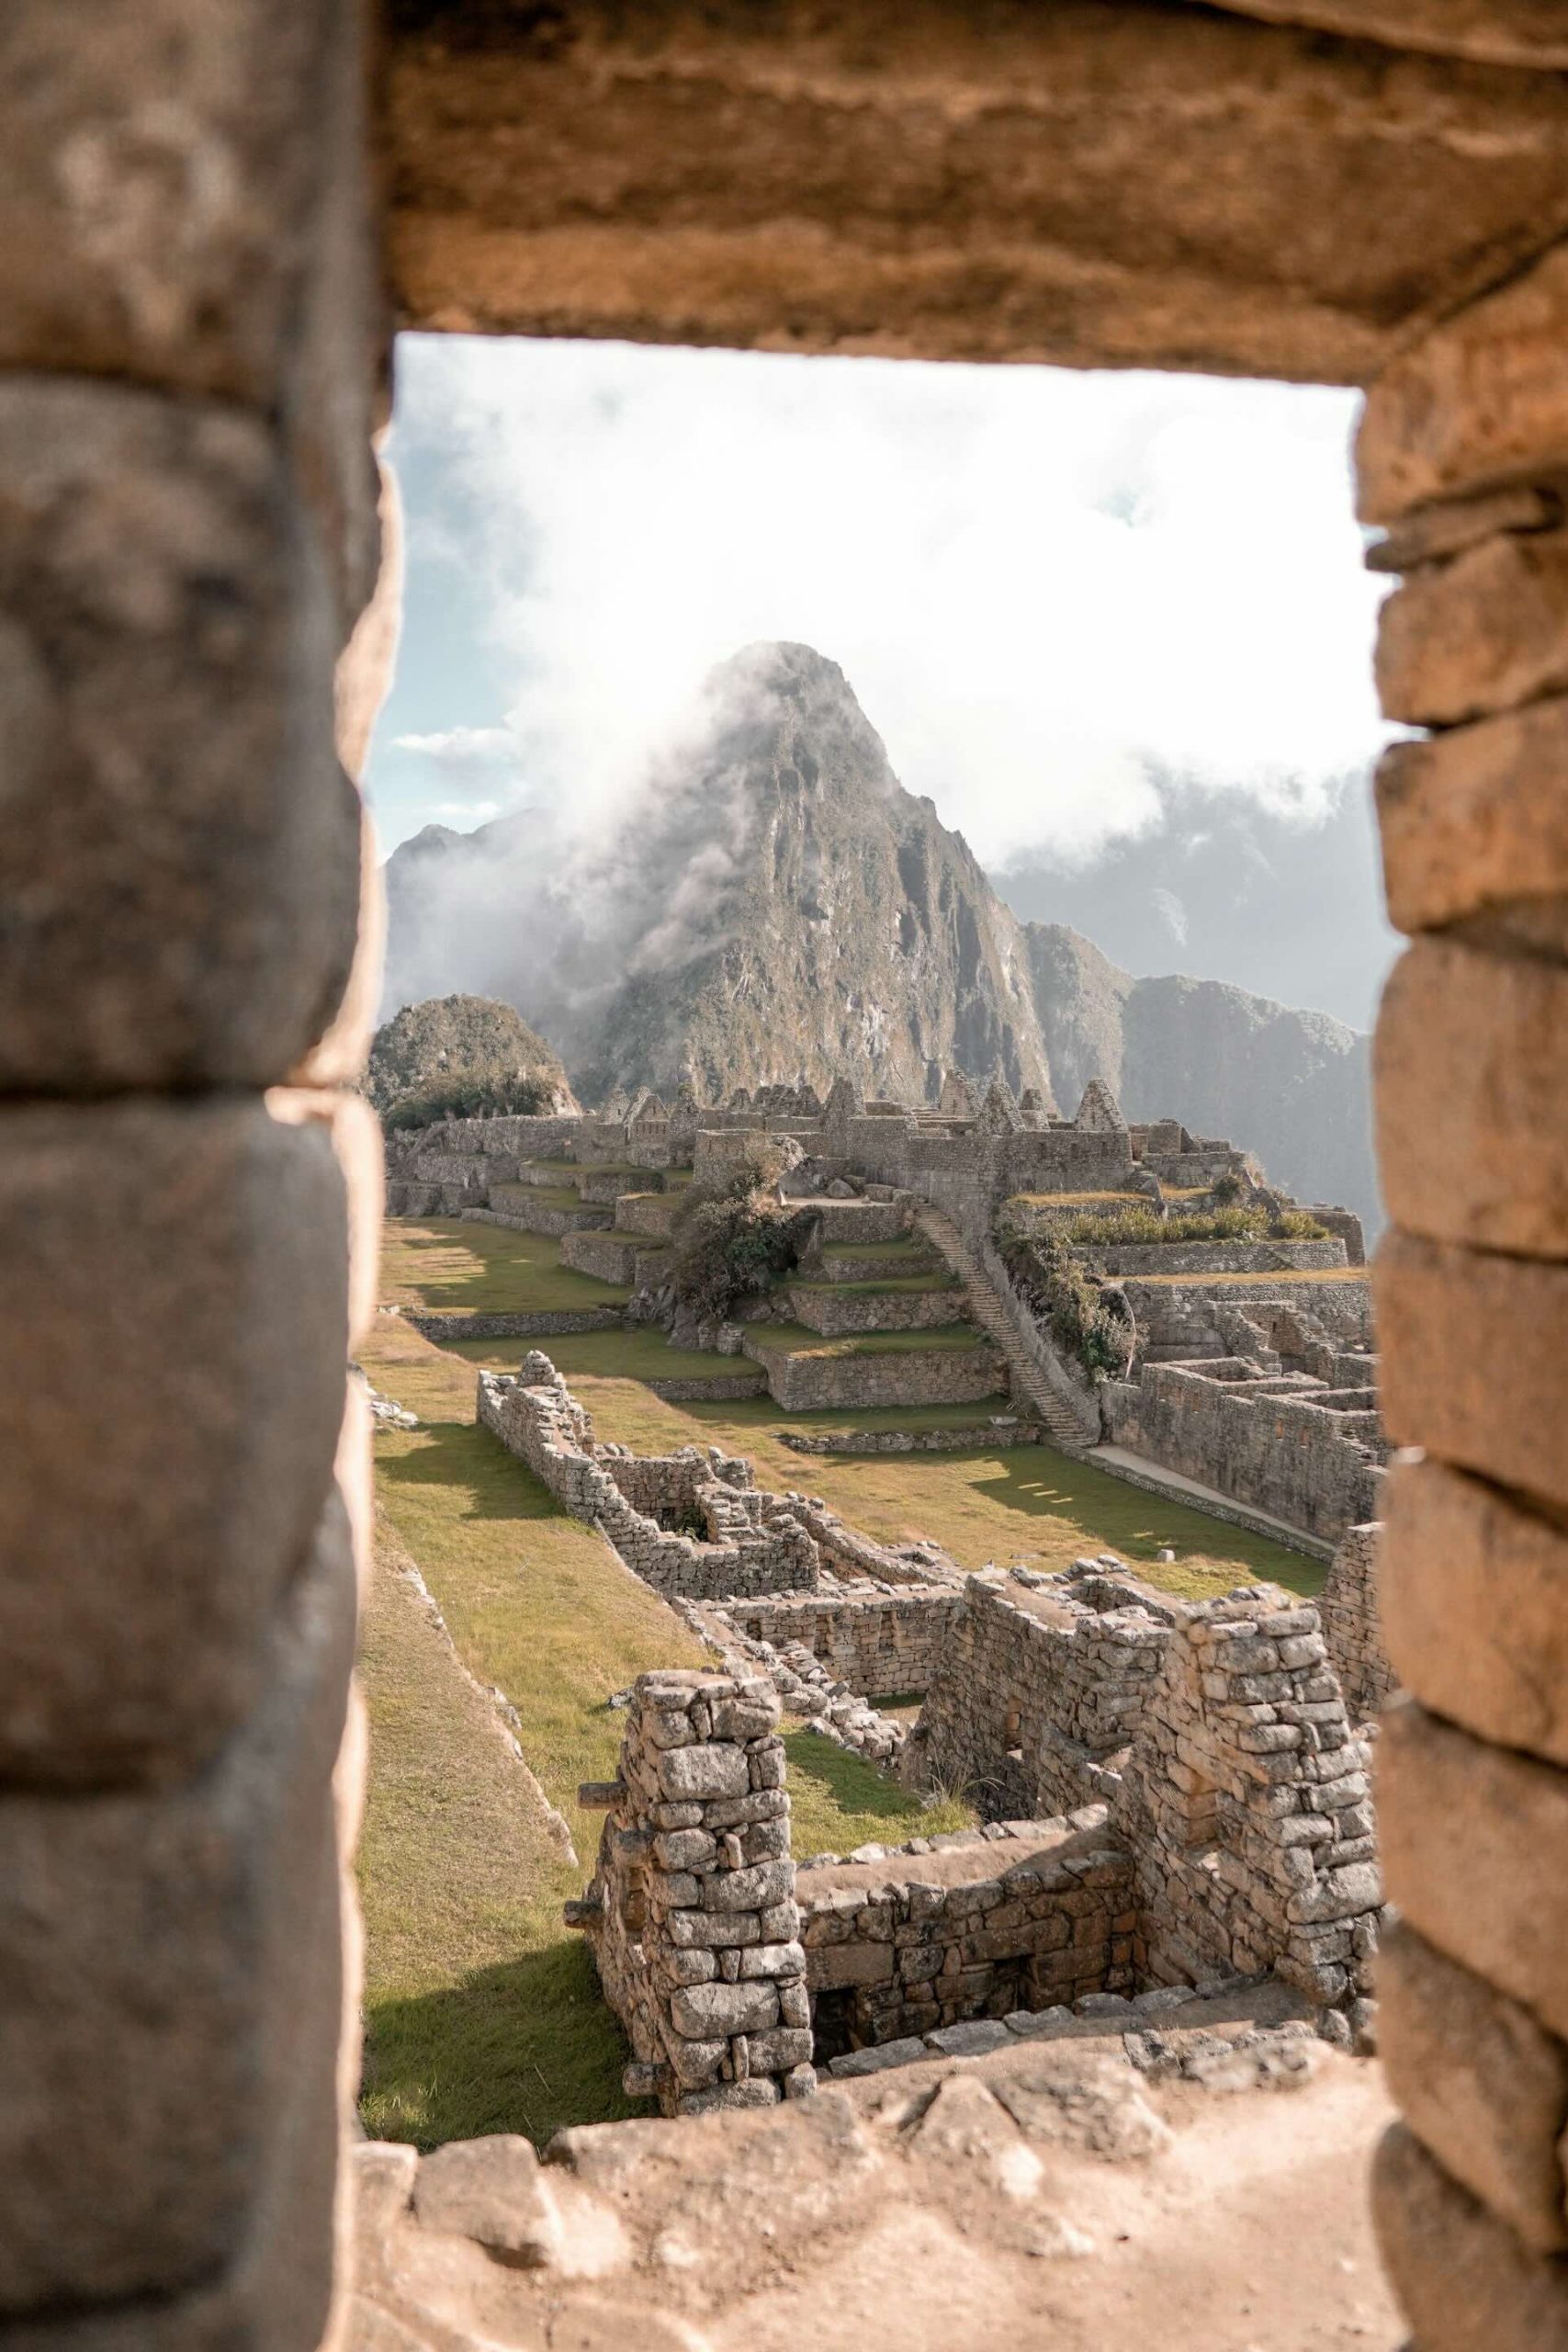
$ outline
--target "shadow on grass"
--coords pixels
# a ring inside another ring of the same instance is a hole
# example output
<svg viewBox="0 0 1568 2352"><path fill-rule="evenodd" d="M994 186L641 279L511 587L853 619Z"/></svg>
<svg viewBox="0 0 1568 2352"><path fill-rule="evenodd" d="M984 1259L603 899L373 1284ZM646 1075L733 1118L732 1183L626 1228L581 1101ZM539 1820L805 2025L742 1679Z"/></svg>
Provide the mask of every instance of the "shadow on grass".
<svg viewBox="0 0 1568 2352"><path fill-rule="evenodd" d="M426 2150L451 2140L498 2132L522 2133L540 2147L560 2128L649 2112L647 2102L630 2102L621 2089L621 2072L631 2054L616 2018L604 2001L584 1940L563 1933L562 1938L514 1961L479 1970L457 1984L415 1996L385 1998L367 2005L361 2116L370 2136L406 2141Z"/></svg>
<svg viewBox="0 0 1568 2352"><path fill-rule="evenodd" d="M490 1432L474 1423L431 1422L419 1430L419 1442L398 1451L387 1446L378 1454L377 1476L382 1490L430 1487L460 1493L464 1498L461 1518L535 1521L562 1517L560 1506L522 1461L503 1448Z"/></svg>
<svg viewBox="0 0 1568 2352"><path fill-rule="evenodd" d="M898 1822L917 1822L924 1811L919 1797L891 1782L862 1758L839 1747L807 1728L784 1733L788 1767L788 1785L794 1802L800 1806L807 1784L813 1784L845 1814Z"/></svg>
<svg viewBox="0 0 1568 2352"><path fill-rule="evenodd" d="M1003 1456L993 1476L976 1481L974 1490L1024 1516L1066 1520L1094 1530L1092 1541L1133 1561L1155 1563L1161 1548L1201 1559L1220 1551L1227 1561L1245 1561L1253 1573L1305 1598L1316 1597L1325 1577L1325 1566L1260 1535L1124 1484L1043 1445L1018 1449ZM1231 1579L1221 1577L1215 1590L1229 1589Z"/></svg>

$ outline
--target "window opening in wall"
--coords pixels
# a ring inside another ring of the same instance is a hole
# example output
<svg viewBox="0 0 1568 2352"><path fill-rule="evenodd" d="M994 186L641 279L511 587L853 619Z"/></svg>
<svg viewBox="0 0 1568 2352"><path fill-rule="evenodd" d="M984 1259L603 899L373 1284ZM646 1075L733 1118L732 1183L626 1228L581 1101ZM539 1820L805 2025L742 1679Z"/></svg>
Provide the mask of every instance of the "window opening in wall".
<svg viewBox="0 0 1568 2352"><path fill-rule="evenodd" d="M554 1815L527 1868L500 1826L449 1849L442 1905L390 1883L387 1839L367 1841L368 2126L450 2137L465 2126L453 2034L526 1974L541 2034L603 2033L552 2121L590 2120L625 2057L580 1947L563 1949L559 1908L593 1873L603 1810L640 1806L650 1846L580 1918L624 1973L672 1914L698 1916L659 1996L730 2022L684 2062L774 2081L857 2046L1133 1987L1141 1961L1131 1858L1119 1854L1081 1934L1042 1879L977 1959L943 1839L1000 1840L1106 1802L1129 1774L1158 1647L1182 1596L1297 1569L1270 1529L1324 1546L1369 1509L1382 1438L1311 1401L1375 1385L1363 1238L1378 1219L1360 1035L1391 944L1376 906L1366 771L1379 741L1366 661L1375 602L1348 493L1349 394L1255 384L451 338L403 341L390 446L409 553L402 639L369 767L390 904L386 994L369 1086L389 1134L385 1305L364 1363L386 1414L380 1493L476 1685L499 1706ZM1044 1693L1013 1618L966 1686L943 1673L974 1571L1018 1609L1073 1618L1052 1587L1081 1552L1093 1636ZM898 1857L901 1943L869 1900L838 1962L801 1974L786 1887L818 1869L875 1870ZM670 1691L642 1706L640 1677L729 1669L738 1656L785 1708L779 1781L768 1743ZM373 1702L373 1819L408 1812L415 1719L393 1663ZM730 1943L705 1909L711 1879L739 1873L754 1904ZM1187 1853L1217 1865L1217 1792L1190 1805ZM1055 1466L1103 1442L1148 1487ZM615 1780L633 1713L645 1786ZM1283 1372L1269 1339L1287 1312L1298 1346ZM675 2097L644 2050L637 2096ZM1286 1114L1310 1078L1314 1120Z"/></svg>

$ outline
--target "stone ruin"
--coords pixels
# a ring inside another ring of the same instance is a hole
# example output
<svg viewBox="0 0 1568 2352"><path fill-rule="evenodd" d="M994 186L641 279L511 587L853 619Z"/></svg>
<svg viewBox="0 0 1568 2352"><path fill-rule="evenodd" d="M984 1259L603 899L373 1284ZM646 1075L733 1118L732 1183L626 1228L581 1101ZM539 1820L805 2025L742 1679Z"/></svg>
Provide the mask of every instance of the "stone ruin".
<svg viewBox="0 0 1568 2352"><path fill-rule="evenodd" d="M1382 1905L1363 1742L1354 1734L1314 1608L1264 1586L1197 1605L1155 1600L1122 1573L1096 1565L1058 1577L969 1578L960 1602L939 1601L942 1645L905 1771L983 1760L973 1786L992 1817L982 1829L795 1861L771 1678L643 1677L635 1689L618 1781L581 1798L614 1807L588 1895L567 1915L592 1935L604 1994L625 2023L635 2052L626 2087L658 2092L667 2113L770 2101L813 2087L812 2065L848 2074L1041 2037L1086 2014L1134 2016L1134 2005L1266 1979L1287 1990L1328 2038L1362 2047L1373 2035L1372 1972ZM725 2041L756 2027L763 2041L740 2052ZM750 1763L734 1743L737 1724L749 1727ZM686 1996L695 1983L743 1988ZM707 1743L732 1741L722 1763Z"/></svg>
<svg viewBox="0 0 1568 2352"><path fill-rule="evenodd" d="M1374 1530L1359 1529L1338 1549L1325 1600L1333 1652L1317 1609L1265 1586L1192 1604L1142 1584L1111 1555L1061 1574L961 1575L935 1547L874 1545L810 1498L757 1489L749 1463L713 1449L648 1457L604 1443L547 1357L534 1351L514 1381L479 1374L479 1419L573 1513L597 1524L627 1567L671 1600L720 1662L718 1673L645 1675L633 1689L617 1781L581 1793L610 1813L592 1883L568 1917L592 1936L604 1989L632 2041L627 2085L682 2114L807 2093L814 2062L861 2065L865 2052L998 2046L997 2034L1034 2037L1089 2002L1270 1977L1337 2039L1366 2041L1381 1894L1362 1746L1336 1669L1352 1677L1357 1710L1387 1681L1370 1590ZM786 1711L916 1787L965 1789L987 1817L983 1829L847 1857L793 1857L778 1720ZM921 1697L912 1731L875 1702Z"/></svg>

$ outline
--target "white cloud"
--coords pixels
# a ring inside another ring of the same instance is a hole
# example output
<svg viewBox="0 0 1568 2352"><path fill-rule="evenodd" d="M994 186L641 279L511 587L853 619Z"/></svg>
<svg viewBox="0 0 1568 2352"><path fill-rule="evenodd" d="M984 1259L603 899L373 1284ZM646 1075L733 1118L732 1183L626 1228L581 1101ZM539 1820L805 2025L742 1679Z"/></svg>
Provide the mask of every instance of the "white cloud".
<svg viewBox="0 0 1568 2352"><path fill-rule="evenodd" d="M410 733L392 738L391 749L425 754L451 763L487 763L498 758L515 757L517 746L515 738L508 728L463 726L427 733Z"/></svg>
<svg viewBox="0 0 1568 2352"><path fill-rule="evenodd" d="M711 664L758 638L804 639L841 663L900 775L992 864L1036 842L1079 854L1150 814L1145 758L1281 802L1371 755L1381 740L1369 656L1380 584L1363 571L1348 479L1353 394L1240 382L446 338L404 340L400 356L400 429L449 465L450 533L480 582L509 707L505 727L459 727L399 742L456 762L500 763L585 830L618 805L672 732Z"/></svg>

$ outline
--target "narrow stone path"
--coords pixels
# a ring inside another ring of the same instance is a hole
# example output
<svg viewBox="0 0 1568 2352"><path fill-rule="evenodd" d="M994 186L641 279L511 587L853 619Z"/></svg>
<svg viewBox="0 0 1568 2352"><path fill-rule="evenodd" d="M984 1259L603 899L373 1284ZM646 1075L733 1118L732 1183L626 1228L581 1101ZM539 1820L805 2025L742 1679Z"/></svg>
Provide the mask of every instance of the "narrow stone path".
<svg viewBox="0 0 1568 2352"><path fill-rule="evenodd" d="M987 1334L1007 1363L1014 1395L1048 1430L1054 1442L1065 1451L1081 1456L1093 1442L1069 1406L1059 1396L1032 1358L1019 1329L1015 1306L1002 1295L951 1218L930 1204L916 1203L913 1222L962 1282L967 1296L969 1319Z"/></svg>

